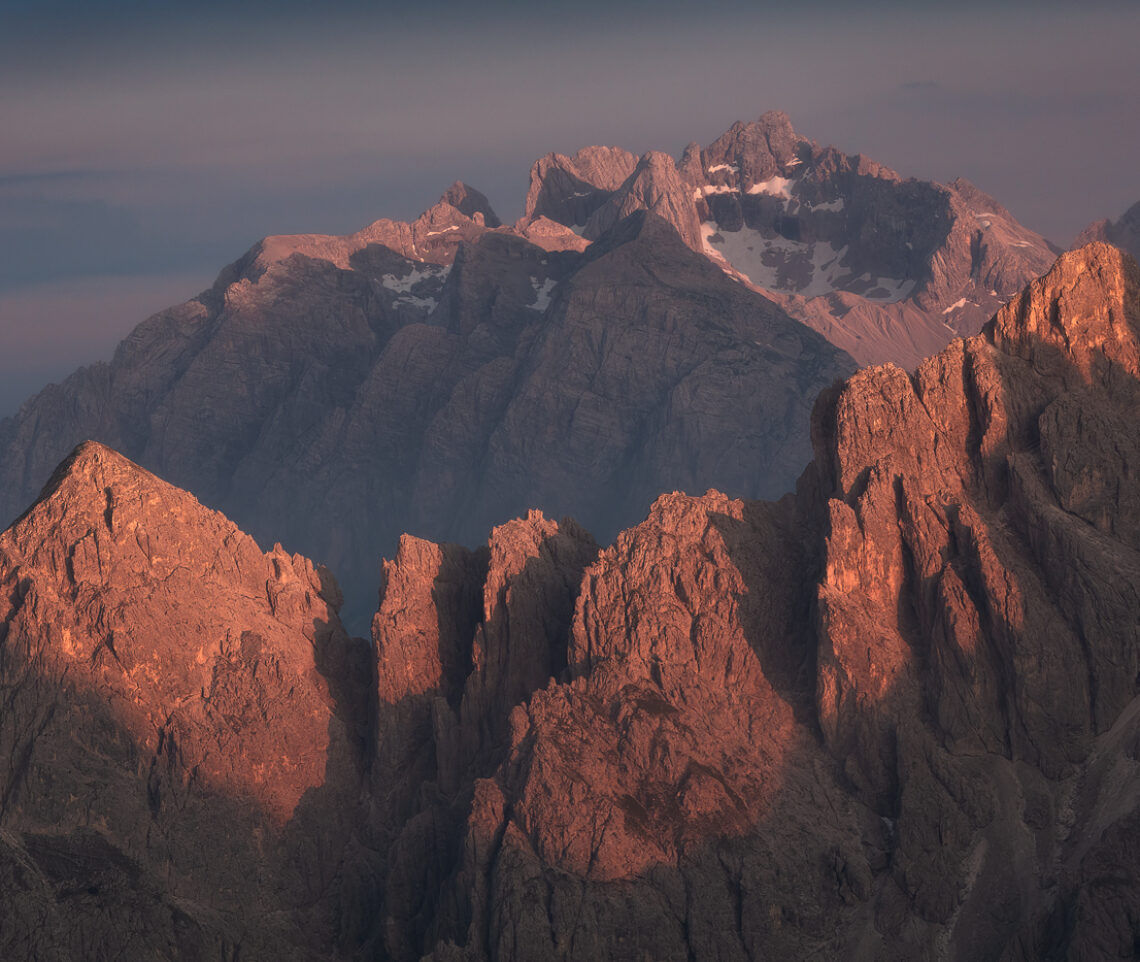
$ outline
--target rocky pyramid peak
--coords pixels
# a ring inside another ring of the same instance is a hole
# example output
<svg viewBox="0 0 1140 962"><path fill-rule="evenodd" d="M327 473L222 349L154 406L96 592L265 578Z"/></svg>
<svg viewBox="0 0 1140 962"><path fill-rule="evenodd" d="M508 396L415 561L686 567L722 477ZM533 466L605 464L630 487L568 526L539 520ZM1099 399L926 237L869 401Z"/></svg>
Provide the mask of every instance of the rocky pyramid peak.
<svg viewBox="0 0 1140 962"><path fill-rule="evenodd" d="M1094 241L1101 241L1113 244L1129 252L1132 256L1140 258L1140 201L1132 206L1116 221L1105 219L1095 222L1084 229L1074 242L1074 247L1079 247Z"/></svg>
<svg viewBox="0 0 1140 962"><path fill-rule="evenodd" d="M132 693L119 721L137 738L149 744L163 718L181 717L189 755L191 733L201 741L201 776L217 790L250 797L280 820L288 817L306 789L321 785L325 762L319 747L329 744L330 691L315 662L339 660L351 646L336 616L342 597L330 573L276 546L267 554L221 513L202 506L191 494L165 482L104 445L89 441L78 446L59 466L36 503L0 536L0 581L19 586L0 605L0 623L7 623L9 635L33 646L41 663L67 675L82 692ZM292 703L310 713L274 734L266 719L248 719L242 737L261 748L279 738L290 744L289 755L275 771L249 772L217 750L230 724L209 707L234 712L257 711L256 698L279 699L269 716L276 717ZM273 672L242 693L219 688L224 668L256 673L263 662ZM212 692L213 701L176 708L201 691Z"/></svg>
<svg viewBox="0 0 1140 962"><path fill-rule="evenodd" d="M639 210L646 210L670 222L688 246L699 251L701 242L699 221L690 194L690 189L683 181L672 157L660 151L652 151L645 154L627 179L591 216L582 234L591 239L597 239L621 220Z"/></svg>
<svg viewBox="0 0 1140 962"><path fill-rule="evenodd" d="M746 190L753 185L766 182L791 167L797 166L804 160L799 155L804 147L810 147L811 142L796 133L787 114L782 111L769 111L751 123L736 122L701 154L705 172L714 173L719 169L733 169L739 176L739 182Z"/></svg>
<svg viewBox="0 0 1140 962"><path fill-rule="evenodd" d="M595 209L631 175L638 161L636 155L618 147L590 146L579 150L572 157L556 153L546 154L531 167L529 187L520 226L542 215L562 224L584 226Z"/></svg>
<svg viewBox="0 0 1140 962"><path fill-rule="evenodd" d="M219 514L201 506L192 495L163 481L106 445L89 440L79 444L54 472L35 503L13 524L14 528L30 519L43 515L61 516L66 514L72 523L77 523L79 515L89 521L97 517L112 531L115 518L112 504L121 504L119 521L125 520L121 510L129 510L131 522L137 522L149 506L161 503L165 512L183 515L188 511L200 511L204 519L223 518ZM63 528L51 527L52 534L62 536Z"/></svg>
<svg viewBox="0 0 1140 962"><path fill-rule="evenodd" d="M66 457L32 508L0 535L0 686L5 693L0 722L0 749L10 761L0 774L4 827L0 863L15 857L35 873L14 883L4 869L6 932L0 938L5 958L32 957L13 947L9 928L45 889L69 891L74 874L92 870L80 891L132 905L129 923L86 906L36 918L46 938L85 947L60 958L160 958L175 941L197 956L209 932L227 932L238 921L276 914L253 938L261 957L286 958L320 919L277 911L285 887L294 885L287 863L312 857L294 826L312 817L320 822L325 846L342 837L335 817L358 795L363 759L360 740L367 702L359 679L369 677L368 645L345 634L338 619L339 591L328 572L278 546L266 554L229 520L100 443L85 442ZM99 949L109 940L130 950L111 953Z"/></svg>
<svg viewBox="0 0 1140 962"><path fill-rule="evenodd" d="M502 223L491 207L487 197L481 192L460 181L456 181L445 191L440 200L459 210L463 215L477 221L481 218L484 225L489 228L498 228Z"/></svg>
<svg viewBox="0 0 1140 962"><path fill-rule="evenodd" d="M312 610L312 618L300 621L301 634L312 639L316 616L326 626L334 622L342 599L333 575L298 556L291 556L278 545L266 557L254 541L220 512L204 506L188 492L166 482L109 447L93 440L79 444L54 472L35 503L0 536L29 565L50 570L53 576L64 576L76 591L126 592L153 579L199 577L207 583L262 578L267 565L277 572L274 580L292 586L285 593L269 590L270 607L274 615ZM297 598L283 599L299 587L305 599L297 609ZM224 559L217 545L225 545Z"/></svg>

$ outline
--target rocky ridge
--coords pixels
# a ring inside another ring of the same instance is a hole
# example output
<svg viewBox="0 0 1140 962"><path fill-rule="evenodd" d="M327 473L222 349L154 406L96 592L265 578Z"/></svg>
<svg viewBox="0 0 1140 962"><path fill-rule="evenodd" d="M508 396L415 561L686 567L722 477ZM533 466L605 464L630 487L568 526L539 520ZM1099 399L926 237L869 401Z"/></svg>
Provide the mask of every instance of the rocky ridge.
<svg viewBox="0 0 1140 962"><path fill-rule="evenodd" d="M62 904L70 906L56 958L162 957L176 943L182 958L230 957L292 951L293 956L455 960L561 958L1101 959L1127 956L1140 935L1137 843L1140 513L1132 416L1140 399L1140 268L1114 248L1096 244L1066 256L1002 310L980 335L953 343L910 375L891 365L864 370L821 396L813 417L815 456L794 494L774 503L664 494L643 521L602 551L579 525L534 514L499 527L479 551L406 537L385 570L370 646L345 638L335 617L336 587L303 559L259 551L224 519L97 445L80 448L30 511L0 537L4 714L3 865L19 911L4 934L23 957L44 953ZM257 864L270 880L234 904L208 873L228 870L185 843L231 805L250 821L232 820L233 872ZM257 714L259 685L289 687L295 730ZM274 845L241 846L245 838L281 840L312 860L267 858ZM283 748L295 734L329 757L327 766ZM103 723L75 725L76 706L94 706ZM296 899L296 879L329 880ZM214 744L234 748L220 765ZM201 606L203 578L215 605Z"/></svg>
<svg viewBox="0 0 1140 962"><path fill-rule="evenodd" d="M910 368L958 333L969 333L1052 259L1051 249L992 200L962 181L946 187L902 178L883 166L815 144L795 132L785 114L774 112L734 126L705 149L691 143L680 159L601 146L540 158L531 171L524 218L505 228L482 193L458 181L412 223L379 220L353 235L269 236L222 272L210 291L146 320L121 344L110 364L93 364L29 400L17 416L0 422L0 523L26 506L70 448L88 437L107 444L231 516L265 546L279 541L335 569L349 600L344 615L358 633L367 629L377 562L404 530L432 539L477 544L491 526L534 507L578 518L604 540L642 516L659 490L717 488L741 497L773 497L789 489L810 455L808 416L812 397L859 362L892 359Z"/></svg>
<svg viewBox="0 0 1140 962"><path fill-rule="evenodd" d="M975 333L994 311L1052 263L1057 251L1040 236L1022 226L996 201L962 179L945 186L903 177L874 161L819 145L795 133L787 114L775 110L750 123L737 123L706 148L690 143L678 164L665 153L647 152L619 186L612 186L628 166L629 158L578 170L573 182L547 157L533 167L527 209L517 226L524 229L539 215L573 227L592 240L635 209L650 209L671 222L687 244L758 290L765 291L794 316L820 332L862 364L892 361L910 369L958 335Z"/></svg>
<svg viewBox="0 0 1140 962"><path fill-rule="evenodd" d="M346 846L350 824L338 813L351 809L366 773L366 745L374 720L367 717L367 647L346 635L337 616L340 592L327 572L277 546L266 555L228 520L101 445L87 442L61 465L37 503L0 537L0 755L0 876L5 894L0 953L6 959L236 958L238 953L293 959L314 958L330 940L329 903L338 884L322 854Z"/></svg>
<svg viewBox="0 0 1140 962"><path fill-rule="evenodd" d="M109 445L230 515L264 545L280 541L328 564L344 582L354 630L366 631L380 554L394 547L401 531L475 545L494 524L534 507L581 518L605 538L643 514L659 490L720 485L755 496L775 496L790 486L810 455L808 424L814 394L853 368L853 361L763 297L735 283L682 243L664 220L640 210L583 252L560 248L555 231L539 246L509 228L490 228L495 217L477 192L460 184L411 225L382 221L351 237L269 237L224 271L211 291L145 321L121 344L110 364L94 365L43 391L0 426L0 518L10 519L30 501L68 449L88 437Z"/></svg>
<svg viewBox="0 0 1140 962"><path fill-rule="evenodd" d="M1105 219L1090 224L1077 238L1073 245L1073 250L1094 242L1107 242L1122 248L1135 257L1140 258L1140 202L1130 207L1116 222Z"/></svg>

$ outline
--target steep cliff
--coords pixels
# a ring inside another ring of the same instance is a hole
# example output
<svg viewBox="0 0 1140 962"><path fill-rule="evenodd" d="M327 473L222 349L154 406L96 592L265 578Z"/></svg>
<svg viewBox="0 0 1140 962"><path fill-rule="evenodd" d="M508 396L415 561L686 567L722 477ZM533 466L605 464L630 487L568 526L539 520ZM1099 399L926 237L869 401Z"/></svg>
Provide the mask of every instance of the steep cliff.
<svg viewBox="0 0 1140 962"><path fill-rule="evenodd" d="M1118 249L1098 243L1064 256L972 338L956 341L909 375L893 365L864 370L821 395L813 416L815 457L793 494L772 503L670 493L604 551L573 520L554 523L538 512L495 528L484 550L404 538L384 570L370 646L343 634L330 578L298 556L262 552L223 518L99 445L84 445L62 465L35 506L0 537L0 759L0 841L6 894L5 957L101 958L680 959L778 958L1076 960L1128 957L1140 937L1140 767L1140 487L1140 445L1131 426L1140 398L1140 268Z"/></svg>
<svg viewBox="0 0 1140 962"><path fill-rule="evenodd" d="M335 941L340 923L333 917L343 879L350 812L369 770L368 646L345 635L338 619L339 590L327 572L277 547L266 555L228 520L101 445L87 443L62 464L35 505L0 538L0 876L5 897L0 952L5 959L316 957Z"/></svg>
<svg viewBox="0 0 1140 962"><path fill-rule="evenodd" d="M1139 507L1134 473L1140 454L1126 425L1140 398L1140 271L1110 247L1094 246L1068 256L1000 313L981 336L955 343L910 376L892 366L864 371L821 399L816 415L817 458L793 497L774 505L672 495L659 500L645 523L624 533L585 571L570 633L566 682L545 687L512 712L510 748L492 777L475 781L460 857L440 898L436 925L416 948L440 959L639 958L1110 958L1131 951L1140 866L1133 857L1140 788L1132 747L1137 735Z"/></svg>
<svg viewBox="0 0 1140 962"><path fill-rule="evenodd" d="M687 244L775 301L863 364L892 361L910 369L956 336L976 333L995 310L1051 264L1057 251L1040 236L1022 226L998 202L962 179L947 185L904 178L879 163L816 144L796 132L786 114L772 110L751 123L738 122L705 149L690 143L678 164L665 154L648 152L618 186L613 164L586 186L566 179L564 169L545 158L531 170L531 198L543 197L542 206L529 203L521 227L540 214L579 229L586 238L596 238L616 220L638 209L652 210L672 223Z"/></svg>

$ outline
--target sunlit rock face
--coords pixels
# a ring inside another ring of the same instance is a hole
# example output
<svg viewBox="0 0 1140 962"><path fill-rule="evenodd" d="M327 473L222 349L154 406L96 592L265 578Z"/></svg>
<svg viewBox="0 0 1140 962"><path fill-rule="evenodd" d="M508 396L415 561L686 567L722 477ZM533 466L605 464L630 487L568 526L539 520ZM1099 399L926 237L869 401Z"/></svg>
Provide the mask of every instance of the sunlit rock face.
<svg viewBox="0 0 1140 962"><path fill-rule="evenodd" d="M0 868L6 903L0 950L5 959L89 959L178 957L202 959L244 953L302 959L332 936L328 896L348 839L346 811L360 791L368 732L367 645L346 635L336 614L340 592L327 572L277 546L266 555L227 519L99 444L86 443L60 466L37 503L0 537L0 754L4 760L0 784Z"/></svg>
<svg viewBox="0 0 1140 962"><path fill-rule="evenodd" d="M382 571L370 643L347 637L337 618L338 590L323 570L277 549L265 555L227 520L100 445L84 445L61 466L38 502L0 538L0 749L0 867L5 883L4 958L580 959L923 958L952 960L1128 957L1140 908L1137 678L1140 674L1140 446L1131 427L1140 397L1140 269L1117 249L1099 243L1064 256L972 338L956 341L910 375L892 365L864 370L821 395L813 417L815 457L793 494L775 503L670 493L604 550L578 523L534 513L496 527L479 550L405 536Z"/></svg>
<svg viewBox="0 0 1140 962"><path fill-rule="evenodd" d="M737 123L706 148L690 143L678 164L662 153L646 153L618 186L613 184L623 166L613 161L588 168L545 158L534 166L523 225L540 215L579 230L586 238L597 238L622 216L646 208L670 221L687 244L751 286L769 293L780 305L864 364L891 361L909 369L957 336L976 333L993 312L1051 264L1058 252L1040 236L1020 225L1004 207L962 179L946 186L902 177L874 161L821 146L796 133L787 115L775 110L750 123Z"/></svg>

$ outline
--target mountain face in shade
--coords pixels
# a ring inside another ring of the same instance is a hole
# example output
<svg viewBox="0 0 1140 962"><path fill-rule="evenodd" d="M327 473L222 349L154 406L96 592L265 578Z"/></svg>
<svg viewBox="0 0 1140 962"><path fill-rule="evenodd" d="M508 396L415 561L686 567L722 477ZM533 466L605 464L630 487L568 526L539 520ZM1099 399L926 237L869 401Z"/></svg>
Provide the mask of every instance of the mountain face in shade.
<svg viewBox="0 0 1140 962"><path fill-rule="evenodd" d="M1140 201L1131 207L1115 222L1108 219L1095 222L1087 227L1078 237L1074 244L1074 249L1096 241L1111 243L1127 251L1134 257L1140 258Z"/></svg>
<svg viewBox="0 0 1140 962"><path fill-rule="evenodd" d="M445 960L794 958L1071 960L1128 957L1140 935L1140 784L1134 760L1140 732L1140 446L1131 427L1140 397L1140 268L1118 250L1098 243L1069 254L1000 311L980 335L955 342L909 375L892 364L862 371L822 395L813 413L814 458L793 494L775 503L670 493L604 551L576 522L553 523L537 511L498 527L478 551L406 536L384 567L370 645L346 637L336 617L337 588L324 571L277 549L264 555L226 519L99 445L84 445L60 467L38 502L0 537L0 758L0 867L5 883L4 958L249 958Z"/></svg>
<svg viewBox="0 0 1140 962"><path fill-rule="evenodd" d="M809 419L814 395L855 366L841 351L687 247L667 222L642 210L620 222L584 252L561 248L554 230L540 247L511 229L491 229L494 216L476 191L461 185L410 225L383 220L352 236L269 237L221 274L212 291L143 322L120 346L110 363L91 366L40 393L0 427L0 515L8 521L31 500L68 449L88 437L107 444L231 516L264 545L280 541L328 564L344 580L355 625L366 626L379 559L405 530L439 539L479 544L492 525L534 507L575 516L605 537L642 516L659 491L711 487L771 498L789 489L810 456Z"/></svg>
<svg viewBox="0 0 1140 962"><path fill-rule="evenodd" d="M813 143L795 132L786 114L774 110L752 123L737 123L705 149L690 143L678 164L661 152L646 153L618 186L614 184L632 158L608 147L579 152L596 160L591 166L545 158L533 167L523 228L540 216L571 226L592 240L633 210L648 209L670 221L687 244L755 288L769 293L783 307L864 364L890 360L910 368L958 335L975 333L996 309L1051 264L1057 252L1043 238L1021 226L999 203L961 179L947 186L903 178L881 164Z"/></svg>
<svg viewBox="0 0 1140 962"><path fill-rule="evenodd" d="M552 153L536 161L532 168L526 202L527 220L533 220L542 217L581 230L594 212L634 171L637 165L637 156L619 148L594 146L581 149L573 157Z"/></svg>

